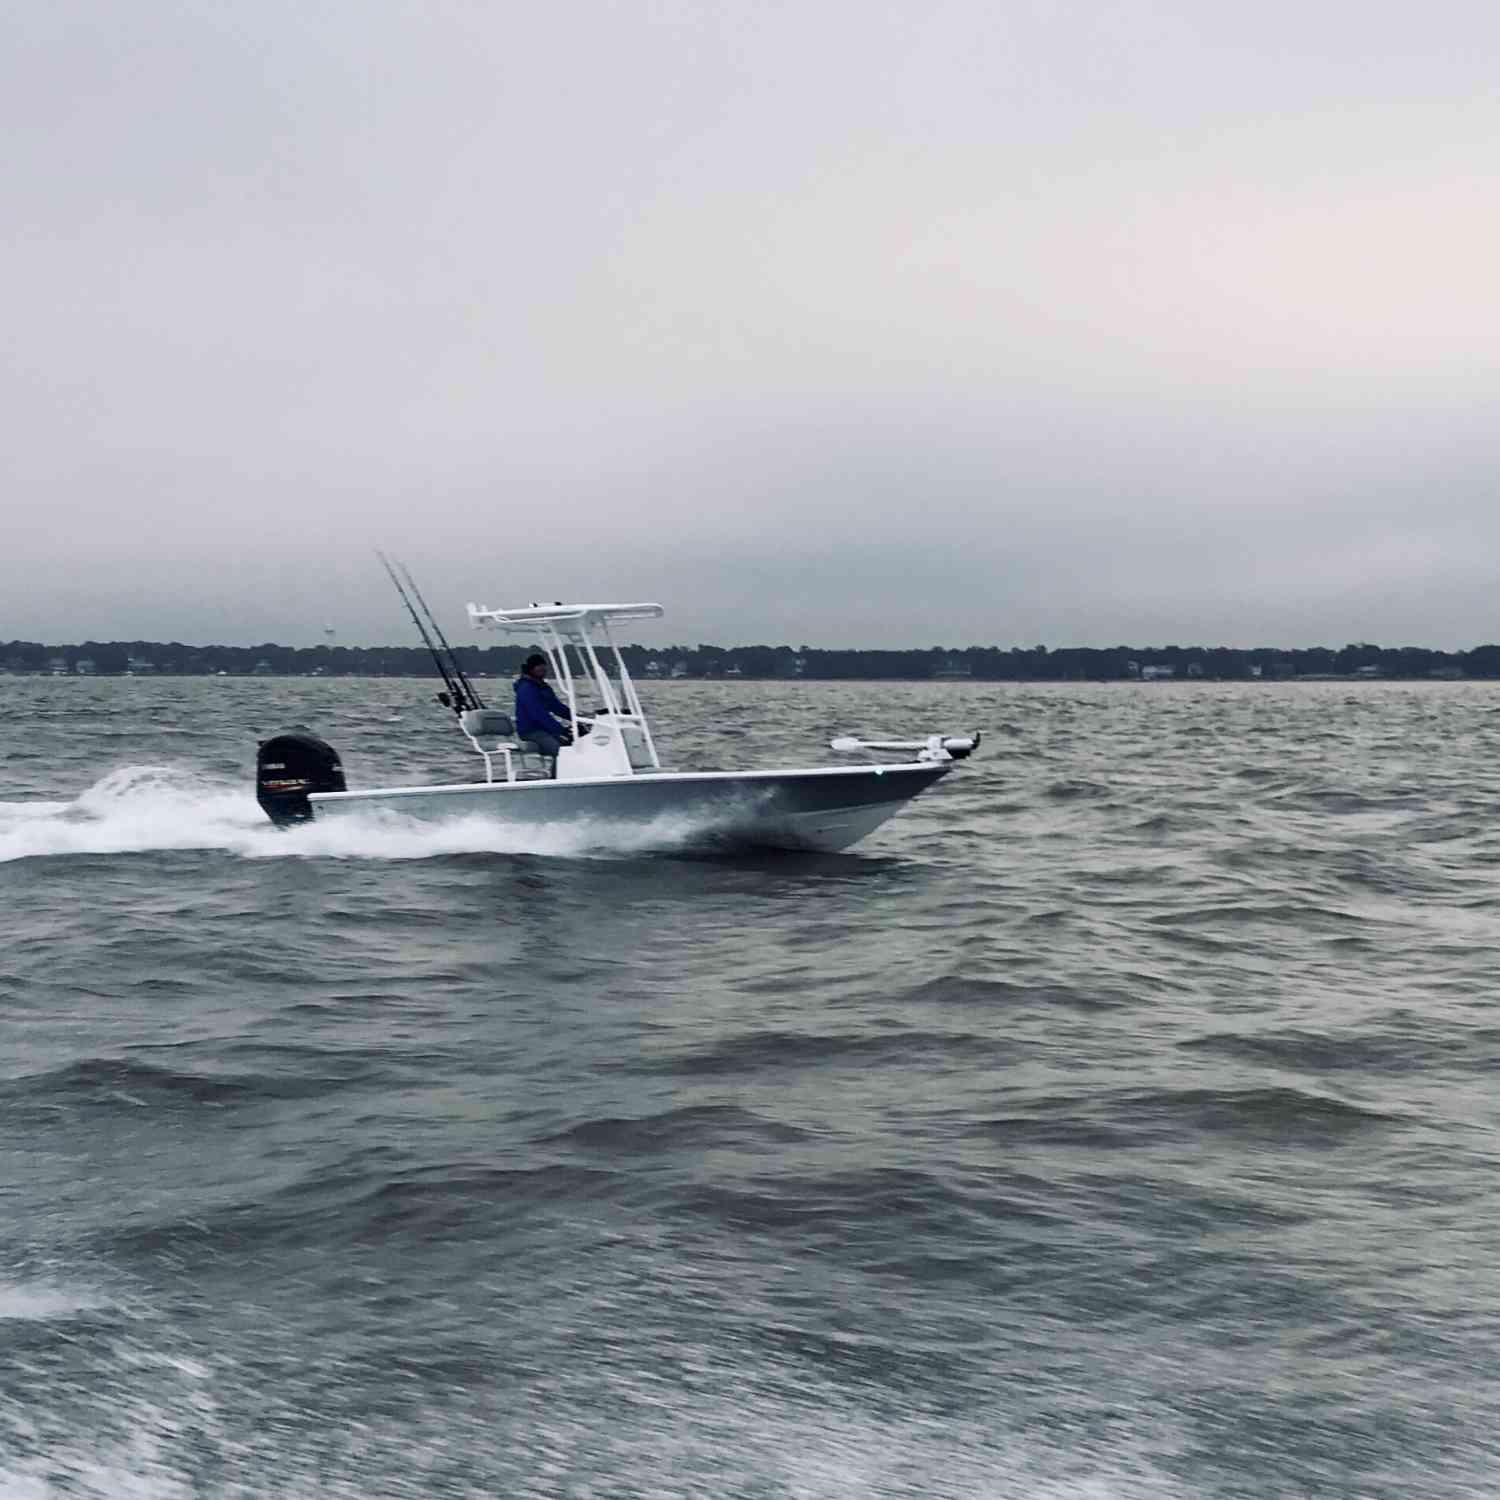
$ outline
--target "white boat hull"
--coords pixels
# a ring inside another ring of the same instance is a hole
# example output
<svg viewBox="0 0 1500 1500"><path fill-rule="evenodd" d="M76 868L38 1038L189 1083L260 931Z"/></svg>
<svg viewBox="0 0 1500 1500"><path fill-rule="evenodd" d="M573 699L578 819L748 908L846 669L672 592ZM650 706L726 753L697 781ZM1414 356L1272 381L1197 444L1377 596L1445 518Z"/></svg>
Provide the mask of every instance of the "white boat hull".
<svg viewBox="0 0 1500 1500"><path fill-rule="evenodd" d="M920 763L788 771L660 773L592 779L518 781L318 793L309 797L315 819L355 816L404 816L427 822L478 817L517 827L596 830L601 846L627 836L633 844L695 849L766 848L836 851L857 843L951 769L951 763Z"/></svg>

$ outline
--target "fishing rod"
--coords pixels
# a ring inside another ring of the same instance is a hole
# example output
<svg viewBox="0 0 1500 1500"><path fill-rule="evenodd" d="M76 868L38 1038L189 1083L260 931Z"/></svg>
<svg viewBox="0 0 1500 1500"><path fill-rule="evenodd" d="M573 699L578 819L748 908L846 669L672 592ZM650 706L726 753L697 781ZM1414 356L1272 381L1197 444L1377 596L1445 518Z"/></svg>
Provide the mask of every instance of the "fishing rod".
<svg viewBox="0 0 1500 1500"><path fill-rule="evenodd" d="M466 674L456 653L448 641L415 581L404 563L398 560L396 566L415 597L427 620L446 654L453 674L467 699L466 708L484 708L483 703Z"/></svg>
<svg viewBox="0 0 1500 1500"><path fill-rule="evenodd" d="M390 561L382 551L376 548L376 553L402 600L434 662L445 684L447 691L439 696L439 701L457 713L462 713L467 706L465 693L452 674L413 605L402 583Z"/></svg>

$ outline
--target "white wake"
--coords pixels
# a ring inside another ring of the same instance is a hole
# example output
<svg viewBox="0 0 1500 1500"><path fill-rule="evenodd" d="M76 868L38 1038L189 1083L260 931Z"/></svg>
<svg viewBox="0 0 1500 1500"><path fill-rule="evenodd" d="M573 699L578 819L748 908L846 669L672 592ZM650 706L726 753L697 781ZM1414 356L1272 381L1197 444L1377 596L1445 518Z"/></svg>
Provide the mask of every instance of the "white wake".
<svg viewBox="0 0 1500 1500"><path fill-rule="evenodd" d="M410 860L471 853L524 854L560 857L606 857L685 847L695 842L705 829L687 818L662 818L648 825L622 825L594 819L566 827L526 827L474 815L431 825L385 810L281 830L270 824L248 788L167 764L116 768L72 801L0 802L0 863L31 858L171 851L215 850L246 858L335 858L377 860Z"/></svg>

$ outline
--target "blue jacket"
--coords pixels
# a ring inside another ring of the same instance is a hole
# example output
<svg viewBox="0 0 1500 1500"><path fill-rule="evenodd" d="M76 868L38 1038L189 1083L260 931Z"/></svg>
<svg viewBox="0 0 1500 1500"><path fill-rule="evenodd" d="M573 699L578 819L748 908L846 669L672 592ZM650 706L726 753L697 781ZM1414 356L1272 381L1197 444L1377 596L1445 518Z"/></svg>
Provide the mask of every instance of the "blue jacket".
<svg viewBox="0 0 1500 1500"><path fill-rule="evenodd" d="M570 720L571 711L547 683L523 675L514 682L515 706L515 724L518 738L539 730L558 738L571 732L569 722L559 722L553 715L557 715L564 720Z"/></svg>

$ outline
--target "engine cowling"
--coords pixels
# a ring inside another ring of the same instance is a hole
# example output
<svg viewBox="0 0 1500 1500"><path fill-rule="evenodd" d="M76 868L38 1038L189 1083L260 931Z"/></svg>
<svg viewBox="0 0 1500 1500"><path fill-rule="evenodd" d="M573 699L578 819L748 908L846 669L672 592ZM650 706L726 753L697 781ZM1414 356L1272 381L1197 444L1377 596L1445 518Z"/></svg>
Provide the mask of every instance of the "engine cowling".
<svg viewBox="0 0 1500 1500"><path fill-rule="evenodd" d="M273 823L280 827L290 827L314 818L309 793L347 790L346 781L339 754L311 732L299 729L277 735L260 743L257 758L257 801Z"/></svg>

